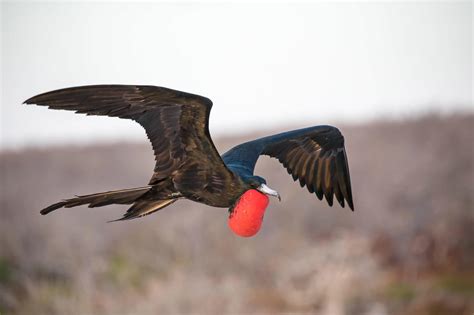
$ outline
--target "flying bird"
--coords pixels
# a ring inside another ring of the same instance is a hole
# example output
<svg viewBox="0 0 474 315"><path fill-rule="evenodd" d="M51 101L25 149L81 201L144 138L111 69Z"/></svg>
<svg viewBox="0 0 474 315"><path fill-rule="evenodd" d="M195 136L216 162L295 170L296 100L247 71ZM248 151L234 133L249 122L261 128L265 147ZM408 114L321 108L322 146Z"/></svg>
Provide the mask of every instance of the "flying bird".
<svg viewBox="0 0 474 315"><path fill-rule="evenodd" d="M119 220L133 219L153 213L183 198L215 207L229 208L231 214L245 198L246 206L252 205L253 201L265 207L269 203L261 198L269 196L280 198L279 193L268 186L264 178L254 174L254 169L259 156L265 155L278 159L298 183L321 200L325 198L331 207L335 198L343 208L346 202L350 209L354 210L349 171L343 136L337 128L325 125L284 132L239 144L222 155L217 151L209 132L209 118L212 105L211 100L205 97L162 87L134 85L94 85L62 89L38 95L26 100L24 104L34 104L60 110L69 110L88 115L108 116L134 120L144 128L153 148L156 162L153 174L148 184L142 187L97 193L64 200L51 205L40 211L44 215L63 207L69 208L84 205L99 207L114 204L131 204L130 208Z"/></svg>

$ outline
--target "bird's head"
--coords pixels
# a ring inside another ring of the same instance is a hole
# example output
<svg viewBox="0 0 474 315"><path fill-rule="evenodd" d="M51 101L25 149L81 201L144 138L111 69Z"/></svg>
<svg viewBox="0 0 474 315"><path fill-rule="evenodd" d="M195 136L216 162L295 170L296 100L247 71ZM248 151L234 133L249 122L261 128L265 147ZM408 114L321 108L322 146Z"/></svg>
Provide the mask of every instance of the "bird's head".
<svg viewBox="0 0 474 315"><path fill-rule="evenodd" d="M255 189L267 195L277 197L279 201L281 201L281 197L277 191L272 189L268 186L267 187L266 181L265 179L259 176L248 176L242 178L249 187L249 189Z"/></svg>

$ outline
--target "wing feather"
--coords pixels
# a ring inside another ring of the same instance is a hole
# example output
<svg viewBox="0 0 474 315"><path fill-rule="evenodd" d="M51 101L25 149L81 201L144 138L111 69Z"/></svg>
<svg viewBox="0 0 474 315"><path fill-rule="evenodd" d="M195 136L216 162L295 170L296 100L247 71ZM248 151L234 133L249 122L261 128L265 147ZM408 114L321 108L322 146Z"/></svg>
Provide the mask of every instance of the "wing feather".
<svg viewBox="0 0 474 315"><path fill-rule="evenodd" d="M190 172L194 174L192 169L187 168L186 165L198 165L198 168L207 173L206 177L212 176L223 182L233 175L224 164L213 143L209 133L209 117L212 106L212 102L207 98L197 95L155 86L121 85L95 85L63 89L41 94L26 100L25 104L34 104L47 106L52 109L69 110L90 115L102 115L130 119L137 122L144 128L153 148L156 162L154 172L149 184L152 185L168 177L174 177L174 182L178 187L180 183L179 178L189 178L183 173ZM204 177L195 177L194 187L198 190L209 184Z"/></svg>
<svg viewBox="0 0 474 315"><path fill-rule="evenodd" d="M323 196L323 179L325 175L325 169L323 165L324 163L324 157L318 159L317 164L318 164L316 176L316 187L315 192L319 200L322 200Z"/></svg>
<svg viewBox="0 0 474 315"><path fill-rule="evenodd" d="M307 170L305 178L306 186L308 190L310 193L314 193L314 187L313 180L316 170L316 161L319 156L319 151L314 154L310 156L310 159L308 163Z"/></svg>
<svg viewBox="0 0 474 315"><path fill-rule="evenodd" d="M330 126L316 126L303 129L291 131L262 138L242 144L231 149L223 155L223 159L226 164L235 165L240 169L253 171L259 155L267 155L278 159L292 176L294 180L299 180L301 187L306 186L310 193L314 193L321 201L324 197L329 205L333 205L334 195L343 208L346 200L350 208L354 209L352 197L350 178L343 136L337 128Z"/></svg>

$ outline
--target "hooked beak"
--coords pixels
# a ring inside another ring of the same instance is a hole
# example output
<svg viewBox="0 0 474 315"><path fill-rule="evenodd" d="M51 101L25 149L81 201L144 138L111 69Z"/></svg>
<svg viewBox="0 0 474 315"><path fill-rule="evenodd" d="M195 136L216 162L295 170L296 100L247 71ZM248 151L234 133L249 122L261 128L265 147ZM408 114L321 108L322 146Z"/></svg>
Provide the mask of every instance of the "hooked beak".
<svg viewBox="0 0 474 315"><path fill-rule="evenodd" d="M277 197L280 202L281 200L281 198L278 192L272 189L265 184L262 183L257 189L259 191L265 194L272 196Z"/></svg>

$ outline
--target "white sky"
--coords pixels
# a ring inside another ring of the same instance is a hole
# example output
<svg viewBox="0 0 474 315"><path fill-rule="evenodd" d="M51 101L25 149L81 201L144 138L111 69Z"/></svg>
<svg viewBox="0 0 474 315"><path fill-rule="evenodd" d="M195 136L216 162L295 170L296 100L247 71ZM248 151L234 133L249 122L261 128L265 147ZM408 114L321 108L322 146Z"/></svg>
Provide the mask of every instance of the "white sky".
<svg viewBox="0 0 474 315"><path fill-rule="evenodd" d="M153 3L135 4L117 3L14 3L2 2L1 7L1 148L19 148L24 146L69 143L86 143L95 141L144 139L144 133L138 125L128 121L105 117L88 117L63 111L54 111L40 107L19 105L28 97L54 89L80 85L113 83L157 85L203 95L212 99L214 103L210 124L213 136L261 128L275 128L299 125L304 126L346 121L357 122L387 116L407 116L429 110L450 111L473 110L472 55L472 1L463 2L379 3L373 2L296 4L274 3L175 4Z"/></svg>

